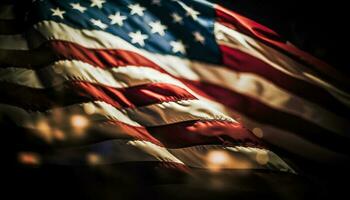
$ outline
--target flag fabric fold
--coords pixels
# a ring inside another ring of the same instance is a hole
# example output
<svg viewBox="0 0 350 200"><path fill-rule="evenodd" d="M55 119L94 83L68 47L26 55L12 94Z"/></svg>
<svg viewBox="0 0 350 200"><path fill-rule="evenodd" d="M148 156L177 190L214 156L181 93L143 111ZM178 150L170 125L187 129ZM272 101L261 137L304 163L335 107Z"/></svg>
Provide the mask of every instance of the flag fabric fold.
<svg viewBox="0 0 350 200"><path fill-rule="evenodd" d="M61 0L36 0L21 7L21 2L1 6L0 21L0 56L0 116L3 126L17 131L14 139L19 138L20 143L17 147L19 161L26 164L55 168L59 166L79 169L88 166L98 167L103 175L121 177L126 169L152 168L156 182L168 181L177 176L204 177L211 173L223 174L230 173L253 173L249 178L269 173L294 181L299 178L299 167L290 162L289 156L327 165L335 165L349 162L348 146L350 138L348 133L349 105L348 79L330 66L293 46L272 30L221 6L202 0L163 1L108 0ZM136 181L143 181L139 176Z"/></svg>

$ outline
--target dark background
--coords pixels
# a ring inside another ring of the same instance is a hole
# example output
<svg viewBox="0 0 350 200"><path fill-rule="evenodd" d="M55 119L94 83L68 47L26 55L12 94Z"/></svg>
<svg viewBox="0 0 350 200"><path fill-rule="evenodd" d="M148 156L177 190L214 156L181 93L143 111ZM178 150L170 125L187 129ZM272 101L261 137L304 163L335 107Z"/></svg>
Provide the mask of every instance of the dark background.
<svg viewBox="0 0 350 200"><path fill-rule="evenodd" d="M341 71L347 75L350 75L350 71L348 65L349 50L347 49L349 42L349 16L350 10L347 1L333 0L334 1L295 0L291 1L279 0L210 0L213 2L231 9L242 15L269 27L280 34L289 41L300 48L325 61Z"/></svg>
<svg viewBox="0 0 350 200"><path fill-rule="evenodd" d="M350 11L347 1L331 1L297 0L293 1L273 0L210 0L222 5L271 28L300 48L327 62L347 75L350 74L347 61L349 52L347 48L349 43L348 18ZM2 171L10 177L1 181L11 188L7 190L12 196L38 197L69 199L73 197L86 199L86 195L93 199L93 195L102 199L103 195L108 196L108 191L112 191L117 194L128 189L136 196L146 198L154 195L159 188L155 188L150 184L141 184L136 186L145 192L133 193L134 185L126 184L121 187L120 181L131 177L124 178L123 174L114 180L110 180L106 177L95 175L95 170L70 168L58 169L50 166L45 169L27 168L18 167L14 159L21 143L15 133L21 132L5 121L0 126L4 135L3 151L12 165L6 165L11 169ZM255 195L261 199L273 199L271 191L280 185L285 194L293 194L297 191L310 191L296 199L330 199L339 197L343 194L347 195L348 187L347 183L342 184L342 180L349 181L348 169L341 166L332 169L327 166L313 165L302 162L306 176L283 180L283 176L275 178L273 174L266 174L267 179L274 181L272 186L259 182L263 176L259 174L249 177L248 183L257 183L259 187L242 185L243 179L239 183L241 193L235 193L230 189L228 194L236 194L241 199L248 194ZM175 181L170 181L169 188L178 188L171 195L175 194L182 195L186 193L193 194L193 188L180 187L182 177L175 173ZM223 191L209 192L207 188L201 189L196 188L196 194L203 194L197 197L202 199L207 194L207 198L222 199ZM148 171L135 170L128 167L118 166L118 170L128 175L132 174L139 175L153 175ZM141 176L138 181L149 180ZM236 180L237 176L233 178L227 177L231 180ZM155 191L148 194L150 188ZM285 199L293 199L292 195ZM312 187L308 186L311 182ZM266 188L270 189L263 192Z"/></svg>

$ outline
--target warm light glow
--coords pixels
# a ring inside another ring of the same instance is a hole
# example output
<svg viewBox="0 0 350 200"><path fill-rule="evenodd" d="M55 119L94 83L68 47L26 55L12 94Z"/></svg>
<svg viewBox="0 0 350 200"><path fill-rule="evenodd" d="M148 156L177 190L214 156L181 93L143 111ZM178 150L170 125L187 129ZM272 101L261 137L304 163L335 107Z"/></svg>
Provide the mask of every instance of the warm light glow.
<svg viewBox="0 0 350 200"><path fill-rule="evenodd" d="M92 165L96 165L101 163L101 156L95 153L90 153L86 155L86 160L88 164Z"/></svg>
<svg viewBox="0 0 350 200"><path fill-rule="evenodd" d="M38 131L39 137L41 137L43 139L47 142L51 142L52 140L51 128L47 121L45 120L40 120L36 123L36 127Z"/></svg>
<svg viewBox="0 0 350 200"><path fill-rule="evenodd" d="M83 108L86 114L90 115L95 113L96 109L93 104L84 104Z"/></svg>
<svg viewBox="0 0 350 200"><path fill-rule="evenodd" d="M58 129L54 129L52 133L54 138L57 140L61 141L65 139L66 136L65 136L64 132Z"/></svg>
<svg viewBox="0 0 350 200"><path fill-rule="evenodd" d="M228 161L228 156L226 152L222 151L211 151L208 156L209 161L214 164L221 165Z"/></svg>
<svg viewBox="0 0 350 200"><path fill-rule="evenodd" d="M208 167L212 170L215 171L217 171L228 166L231 161L229 156L227 152L219 150L212 150L214 151L210 151L207 156Z"/></svg>
<svg viewBox="0 0 350 200"><path fill-rule="evenodd" d="M255 134L254 135L260 138L264 137L263 136L263 130L260 128L255 128L251 131Z"/></svg>
<svg viewBox="0 0 350 200"><path fill-rule="evenodd" d="M238 155L240 151L234 147L229 147L225 150L213 150L208 152L206 159L208 168L214 172L220 171L222 169L247 169L251 168L251 164L250 161Z"/></svg>
<svg viewBox="0 0 350 200"><path fill-rule="evenodd" d="M89 123L87 118L81 115L73 115L71 118L71 123L73 127L79 129L83 129L87 127Z"/></svg>
<svg viewBox="0 0 350 200"><path fill-rule="evenodd" d="M269 156L267 151L264 151L260 150L262 151L258 151L256 155L256 160L259 164L263 165L267 164L269 160Z"/></svg>
<svg viewBox="0 0 350 200"><path fill-rule="evenodd" d="M66 136L63 131L52 126L54 125L50 124L49 124L47 120L42 119L42 120L37 121L36 126L36 127L38 131L36 132L35 132L38 136L44 140L49 143L53 142L55 140L61 141L65 139Z"/></svg>
<svg viewBox="0 0 350 200"><path fill-rule="evenodd" d="M62 112L62 110L58 109L53 109L52 112L52 116L51 120L53 121L55 125L61 125L64 121L65 115L66 117L66 113Z"/></svg>
<svg viewBox="0 0 350 200"><path fill-rule="evenodd" d="M28 165L39 165L41 162L40 156L38 154L31 152L20 152L18 155L18 160L21 164Z"/></svg>
<svg viewBox="0 0 350 200"><path fill-rule="evenodd" d="M85 116L79 115L73 115L70 119L71 124L73 128L73 133L75 133L74 136L80 137L84 136L85 130L88 126L89 125L89 121Z"/></svg>

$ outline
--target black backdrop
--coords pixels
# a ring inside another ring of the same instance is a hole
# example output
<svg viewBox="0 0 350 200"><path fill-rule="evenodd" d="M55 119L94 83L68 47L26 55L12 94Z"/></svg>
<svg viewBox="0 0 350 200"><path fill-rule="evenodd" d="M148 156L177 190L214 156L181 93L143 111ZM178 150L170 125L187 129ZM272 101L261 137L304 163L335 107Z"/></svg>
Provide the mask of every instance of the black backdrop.
<svg viewBox="0 0 350 200"><path fill-rule="evenodd" d="M334 1L296 0L289 1L281 0L210 0L213 2L229 8L244 16L252 19L260 23L269 27L279 33L285 38L300 48L325 61L350 76L350 70L347 63L349 52L348 48L349 46L349 18L350 10L347 1L333 0Z"/></svg>

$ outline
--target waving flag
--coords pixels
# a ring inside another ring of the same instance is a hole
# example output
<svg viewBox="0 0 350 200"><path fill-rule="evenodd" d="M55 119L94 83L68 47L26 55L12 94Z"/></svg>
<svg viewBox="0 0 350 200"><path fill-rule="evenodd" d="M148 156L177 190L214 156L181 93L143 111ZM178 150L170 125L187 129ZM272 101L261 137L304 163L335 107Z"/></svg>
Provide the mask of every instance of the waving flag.
<svg viewBox="0 0 350 200"><path fill-rule="evenodd" d="M1 96L0 113L3 120L20 130L17 138L22 138L18 156L21 162L44 165L65 166L129 164L128 166L150 163L160 171L168 169L190 174L196 169L208 171L233 170L264 170L275 173L286 173L292 176L297 172L270 148L320 162L339 162L348 161L347 146L349 142L348 127L349 95L346 91L346 80L328 65L291 45L270 29L224 8L205 1L185 0L181 1L89 0L84 1L68 0L36 0L22 13L16 13L22 19L16 19L15 6L3 6L2 19L3 33L0 37L1 58L0 79ZM15 19L23 22L13 26Z"/></svg>

